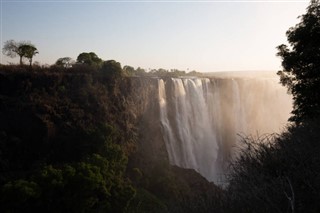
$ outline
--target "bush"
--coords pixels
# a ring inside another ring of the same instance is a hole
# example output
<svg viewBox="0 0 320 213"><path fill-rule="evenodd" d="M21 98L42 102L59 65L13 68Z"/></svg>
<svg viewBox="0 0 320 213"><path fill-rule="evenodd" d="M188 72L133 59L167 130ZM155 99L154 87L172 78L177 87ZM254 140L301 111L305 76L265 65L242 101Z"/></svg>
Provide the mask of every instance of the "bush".
<svg viewBox="0 0 320 213"><path fill-rule="evenodd" d="M288 131L276 136L272 135L258 138L244 138L243 140L245 147L237 161L232 165L233 171L230 176L230 184L228 188L228 199L229 207L229 211L234 212L309 212L320 212L320 206L318 203L320 196L319 192L320 188L320 158L319 154L320 150L320 137L319 133L320 129L320 122L307 122L303 125L290 127Z"/></svg>

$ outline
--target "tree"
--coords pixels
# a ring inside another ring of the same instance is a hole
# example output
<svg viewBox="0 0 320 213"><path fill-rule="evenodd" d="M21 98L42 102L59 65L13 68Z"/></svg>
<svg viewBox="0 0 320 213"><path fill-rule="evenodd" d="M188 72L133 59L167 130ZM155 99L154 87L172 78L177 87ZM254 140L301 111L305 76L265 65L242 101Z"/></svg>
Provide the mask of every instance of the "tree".
<svg viewBox="0 0 320 213"><path fill-rule="evenodd" d="M104 61L102 67L102 71L104 75L110 77L114 78L115 77L119 77L123 76L123 71L120 63L114 60L107 60L109 61Z"/></svg>
<svg viewBox="0 0 320 213"><path fill-rule="evenodd" d="M135 71L133 67L127 65L123 67L123 72L126 74L124 75L133 76Z"/></svg>
<svg viewBox="0 0 320 213"><path fill-rule="evenodd" d="M55 65L66 68L71 68L72 66L73 63L74 65L74 60L73 62L72 58L68 57L62 57L64 58L60 58L56 61Z"/></svg>
<svg viewBox="0 0 320 213"><path fill-rule="evenodd" d="M101 66L103 61L102 60L102 59L97 56L94 52L91 52L89 53L84 52L80 54L79 55L77 58L77 62L81 64L86 64L90 66L96 66L100 67Z"/></svg>
<svg viewBox="0 0 320 213"><path fill-rule="evenodd" d="M32 59L35 54L38 54L37 48L29 42L22 41L18 42L17 42L13 40L9 40L5 42L3 49L3 54L12 58L16 57L18 55L20 58L20 65L23 65L23 57L29 58L28 59L31 66L32 62Z"/></svg>
<svg viewBox="0 0 320 213"><path fill-rule="evenodd" d="M293 115L289 120L298 124L306 120L313 119L320 116L320 38L320 0L312 0L309 6L308 6L306 14L301 16L301 21L295 26L290 28L286 33L290 47L283 44L277 47L278 51L277 56L281 56L283 70L278 72L282 84L287 87L289 92L293 95L293 109L292 113Z"/></svg>
<svg viewBox="0 0 320 213"><path fill-rule="evenodd" d="M33 56L34 56L39 53L37 50L37 49L34 45L30 44L24 44L19 47L20 50L21 48L21 52L25 53L24 54L24 58L25 56L29 61L30 66L32 66L32 60Z"/></svg>
<svg viewBox="0 0 320 213"><path fill-rule="evenodd" d="M136 75L141 76L147 75L146 74L146 70L142 68L138 67L135 71Z"/></svg>

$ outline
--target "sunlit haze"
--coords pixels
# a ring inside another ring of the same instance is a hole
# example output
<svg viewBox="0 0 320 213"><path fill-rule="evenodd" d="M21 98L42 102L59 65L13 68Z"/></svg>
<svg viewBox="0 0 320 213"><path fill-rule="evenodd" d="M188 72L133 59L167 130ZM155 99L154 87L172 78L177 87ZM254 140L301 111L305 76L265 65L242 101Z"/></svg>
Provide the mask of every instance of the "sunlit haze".
<svg viewBox="0 0 320 213"><path fill-rule="evenodd" d="M149 69L157 68L186 70L187 71L195 70L201 72L251 70L280 70L280 59L276 57L276 46L286 42L285 32L299 21L298 16L304 13L309 1L156 1L45 1L19 1L9 0L1 2L1 50L5 41L12 39L19 41L23 40L32 42L38 49L40 53L33 58L42 64L53 64L58 58L67 56L76 59L80 52L94 52L101 58L105 60L113 59L120 62L122 66L127 65ZM1 54L1 63L7 64L11 62L18 63L18 58L11 59Z"/></svg>

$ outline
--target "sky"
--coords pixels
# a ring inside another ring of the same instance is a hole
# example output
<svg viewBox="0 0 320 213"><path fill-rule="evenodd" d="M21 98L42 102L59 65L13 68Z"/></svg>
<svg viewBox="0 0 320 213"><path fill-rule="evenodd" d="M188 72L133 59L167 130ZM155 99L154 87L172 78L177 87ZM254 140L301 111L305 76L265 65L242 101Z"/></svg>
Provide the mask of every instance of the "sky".
<svg viewBox="0 0 320 213"><path fill-rule="evenodd" d="M94 52L104 60L112 59L120 62L122 66L129 65L136 68L141 67L147 70L160 68L169 69L176 69L188 71L195 70L201 72L263 70L277 71L281 69L281 59L276 56L276 46L287 42L285 32L299 22L298 16L304 14L310 1L282 1L278 0L252 1L225 1L221 0L191 1L174 0L142 1L108 1L104 0L96 1L79 1L73 0L65 1L35 0L31 1L25 0L0 0L1 36L1 50L5 41L12 39L16 41L29 41L36 46L39 52L33 59L41 64L54 64L59 57L70 57L75 60L81 52ZM1 51L0 64L19 63L19 58L11 58L4 56Z"/></svg>

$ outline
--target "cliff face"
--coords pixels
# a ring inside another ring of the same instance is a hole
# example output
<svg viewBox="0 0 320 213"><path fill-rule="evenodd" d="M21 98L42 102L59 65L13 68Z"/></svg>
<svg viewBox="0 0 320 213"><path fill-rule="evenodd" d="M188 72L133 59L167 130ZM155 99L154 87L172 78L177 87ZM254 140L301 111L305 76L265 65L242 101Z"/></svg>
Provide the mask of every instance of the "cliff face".
<svg viewBox="0 0 320 213"><path fill-rule="evenodd" d="M147 78L136 78L122 77L111 79L97 72L68 72L64 70L56 72L31 72L23 70L14 71L0 70L0 164L1 172L0 183L2 189L10 181L20 179L37 183L45 194L47 189L42 186L43 181L38 183L34 171L43 170L43 165L49 165L60 171L67 165L78 169L78 163L87 163L87 159L96 154L103 156L116 168L109 171L113 176L115 171L119 174L117 178L108 181L114 188L110 187L107 201L111 203L111 207L117 209L128 208L140 213L143 208L148 213L148 208L159 209L163 212L171 210L179 204L181 210L189 205L187 201L203 194L203 189L212 194L217 189L194 171L181 169L169 165L168 157L160 128L157 79ZM29 200L23 200L20 206L28 206L32 208ZM126 169L123 177L121 172L124 165ZM134 198L131 187L135 189L136 196ZM114 147L109 143L118 145L121 149ZM8 203L9 201L0 199L0 202ZM37 200L38 205L46 202ZM57 197L49 198L58 202ZM55 194L51 191L51 196Z"/></svg>
<svg viewBox="0 0 320 213"><path fill-rule="evenodd" d="M145 166L149 165L150 166L156 162L160 162L163 161L168 163L167 153L161 130L161 127L159 117L159 109L158 88L157 79L153 78L130 78L131 87L129 101L130 99L129 109L134 109L137 119L137 123L139 138L137 142L138 149L136 155L131 159L137 163Z"/></svg>
<svg viewBox="0 0 320 213"><path fill-rule="evenodd" d="M84 148L80 150L80 146L85 146L85 142L81 138L81 134L89 131L98 126L106 124L114 126L120 126L121 122L117 123L113 113L108 113L113 110L113 105L112 100L109 100L109 93L91 74L78 74L42 73L15 72L11 73L0 74L0 97L1 101L0 112L0 128L7 138L16 138L21 144L16 144L17 148L27 155L29 155L30 161L25 161L21 155L21 167L25 162L27 167L31 167L31 164L46 159L50 161L64 161L68 159L78 160L82 156L82 152L86 152ZM74 151L73 145L79 149L78 153ZM119 138L119 144L126 139ZM66 148L61 152L58 150L62 147ZM63 146L63 144L70 144L70 146Z"/></svg>

